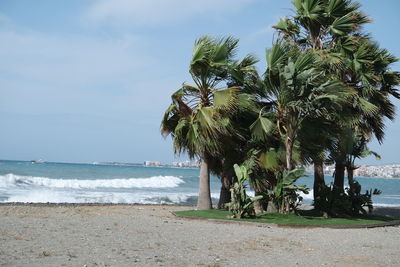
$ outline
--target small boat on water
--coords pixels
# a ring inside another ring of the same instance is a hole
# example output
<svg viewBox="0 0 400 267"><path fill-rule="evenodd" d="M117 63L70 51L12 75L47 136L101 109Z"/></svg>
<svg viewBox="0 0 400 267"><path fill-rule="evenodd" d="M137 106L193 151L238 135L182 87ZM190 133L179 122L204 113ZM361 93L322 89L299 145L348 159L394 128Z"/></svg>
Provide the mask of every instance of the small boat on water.
<svg viewBox="0 0 400 267"><path fill-rule="evenodd" d="M38 163L44 163L45 161L41 159L37 159L39 160L31 160L32 165L33 164Z"/></svg>

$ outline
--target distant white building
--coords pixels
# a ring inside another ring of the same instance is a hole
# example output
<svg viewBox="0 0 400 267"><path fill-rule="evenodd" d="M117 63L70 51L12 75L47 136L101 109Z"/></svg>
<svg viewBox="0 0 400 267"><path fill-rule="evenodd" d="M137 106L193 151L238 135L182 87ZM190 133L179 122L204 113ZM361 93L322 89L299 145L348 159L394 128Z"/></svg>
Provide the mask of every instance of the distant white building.
<svg viewBox="0 0 400 267"><path fill-rule="evenodd" d="M145 161L144 164L144 166L149 166L147 167L151 166L155 166L159 167L157 166L162 166L162 163L158 161Z"/></svg>
<svg viewBox="0 0 400 267"><path fill-rule="evenodd" d="M184 161L182 162L173 162L172 165L173 167L190 168L194 168L199 167L199 162L197 161Z"/></svg>

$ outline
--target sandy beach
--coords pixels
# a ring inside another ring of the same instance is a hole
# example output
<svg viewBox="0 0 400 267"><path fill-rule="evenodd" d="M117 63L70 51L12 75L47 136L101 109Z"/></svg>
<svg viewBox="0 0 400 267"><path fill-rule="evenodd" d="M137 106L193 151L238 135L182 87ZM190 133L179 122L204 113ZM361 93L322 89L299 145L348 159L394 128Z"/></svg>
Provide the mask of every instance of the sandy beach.
<svg viewBox="0 0 400 267"><path fill-rule="evenodd" d="M189 209L194 207L122 205L101 206L47 205L0 205L0 266L7 266L400 266L400 227L391 227L367 229L298 229L274 227L260 227L248 225L220 224L204 221L180 219L171 214L171 211ZM391 211L380 210L385 214Z"/></svg>

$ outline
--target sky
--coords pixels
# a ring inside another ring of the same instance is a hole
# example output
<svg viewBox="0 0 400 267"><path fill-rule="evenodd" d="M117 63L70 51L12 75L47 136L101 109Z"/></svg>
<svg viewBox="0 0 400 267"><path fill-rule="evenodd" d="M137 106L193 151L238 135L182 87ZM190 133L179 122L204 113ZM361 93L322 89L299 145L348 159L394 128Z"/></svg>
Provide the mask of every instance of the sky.
<svg viewBox="0 0 400 267"><path fill-rule="evenodd" d="M165 110L170 103L170 95L185 82L190 83L188 68L194 41L202 35L221 36L231 35L240 39L238 57L251 53L261 59L257 66L261 73L265 70L265 49L271 46L275 36L271 27L282 17L292 14L290 0L208 0L197 1L177 0L67 0L0 0L0 159L28 160L41 159L48 161L73 162L112 161L127 162L142 162L146 160L155 160L167 163L187 158L174 156L171 138L164 139L160 134L160 121ZM397 33L400 26L400 0L361 0L362 8L374 21L364 28L379 44L400 58L400 37ZM400 145L400 115L396 115L396 121L387 123L385 142L381 146L374 140L369 147L382 155L382 160L378 161L371 157L361 160L359 164L377 164L400 163L398 152ZM400 71L400 64L396 63L392 69ZM400 101L395 100L396 105L400 108Z"/></svg>

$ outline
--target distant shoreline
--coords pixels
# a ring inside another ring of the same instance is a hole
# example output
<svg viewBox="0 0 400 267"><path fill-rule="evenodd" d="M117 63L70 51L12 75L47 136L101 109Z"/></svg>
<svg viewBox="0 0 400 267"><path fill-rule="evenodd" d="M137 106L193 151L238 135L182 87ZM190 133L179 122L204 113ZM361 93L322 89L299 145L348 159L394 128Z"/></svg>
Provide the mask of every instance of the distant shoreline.
<svg viewBox="0 0 400 267"><path fill-rule="evenodd" d="M171 165L170 164L153 166L146 166L145 164L141 163L137 163L115 162L95 162L97 161L91 162L64 162L48 161L40 160L42 161L34 160L14 160L0 159L0 161L7 162L23 162L35 164L47 164L45 163L54 164L64 164L85 165L106 166L117 166L138 167L146 167L153 168L151 167L160 168L166 168L187 169L199 169L199 167L190 166L181 166L183 167Z"/></svg>
<svg viewBox="0 0 400 267"><path fill-rule="evenodd" d="M7 162L25 162L35 164L69 164L84 165L107 166L114 166L135 167L158 168L184 169L189 169L196 170L200 167L192 166L176 166L171 164L151 165L146 165L142 163L113 162L97 162L95 161L90 163L86 162L59 162L47 161L27 160L12 160L0 159L0 161ZM400 179L400 164L388 164L384 165L362 165L356 170L363 169L363 175L357 175L356 171L353 177L358 178L365 178L388 179ZM384 170L388 168L395 169L395 175L391 174L387 175L387 171L381 174L382 175L375 174L377 168ZM312 165L306 167L307 175L313 175ZM367 175L366 169L371 168L374 170L373 175ZM333 176L331 171L323 173L326 175ZM332 166L327 166L327 168L332 168Z"/></svg>
<svg viewBox="0 0 400 267"><path fill-rule="evenodd" d="M366 178L370 179L368 178L381 179L391 179L395 180L400 179L400 177L388 177L372 176L354 176L355 180L357 178ZM329 176L333 177L334 176L330 173L324 173L325 176ZM307 176L312 176L315 174L311 173L306 173Z"/></svg>

